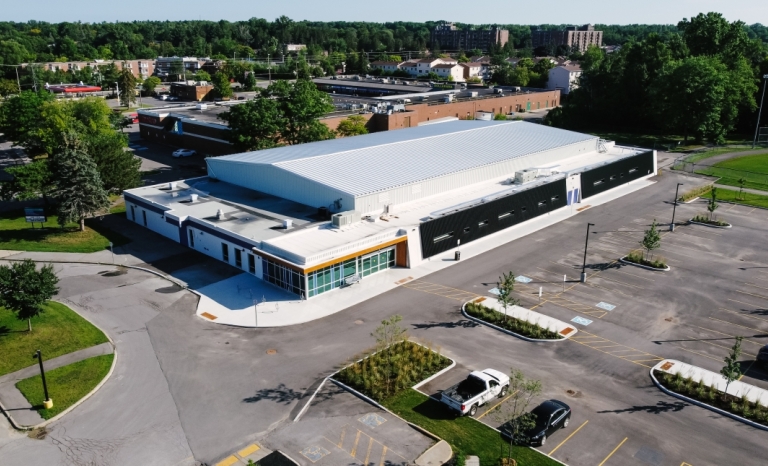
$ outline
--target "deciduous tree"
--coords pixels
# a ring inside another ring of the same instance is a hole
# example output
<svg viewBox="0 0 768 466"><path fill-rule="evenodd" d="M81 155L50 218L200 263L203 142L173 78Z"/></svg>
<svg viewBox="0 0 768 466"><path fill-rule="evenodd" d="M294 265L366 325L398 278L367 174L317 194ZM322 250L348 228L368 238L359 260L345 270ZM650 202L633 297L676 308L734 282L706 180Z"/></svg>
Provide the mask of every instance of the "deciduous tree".
<svg viewBox="0 0 768 466"><path fill-rule="evenodd" d="M726 387L723 393L723 398L725 399L728 387L732 382L739 379L742 374L741 367L738 362L738 360L741 354L741 345L743 338L742 336L735 337L735 342L729 354L724 359L725 364L720 372L726 381Z"/></svg>
<svg viewBox="0 0 768 466"><path fill-rule="evenodd" d="M229 77L222 72L217 72L212 78L212 83L214 88L214 92L217 97L222 98L228 98L233 95L233 91L230 84Z"/></svg>
<svg viewBox="0 0 768 466"><path fill-rule="evenodd" d="M507 315L507 310L509 306L514 306L519 304L519 301L511 294L514 292L515 276L511 271L507 273L503 273L496 285L497 291L497 302L503 307L505 318Z"/></svg>
<svg viewBox="0 0 768 466"><path fill-rule="evenodd" d="M660 247L661 243L661 238L657 228L657 224L655 219L654 219L650 228L644 232L645 234L641 243L646 252L646 260L650 260L650 256L652 252Z"/></svg>
<svg viewBox="0 0 768 466"><path fill-rule="evenodd" d="M156 87L161 84L161 80L155 76L151 76L146 78L142 84L142 88L145 95L152 95Z"/></svg>
<svg viewBox="0 0 768 466"><path fill-rule="evenodd" d="M506 402L501 404L493 415L502 425L500 429L510 437L510 447L507 455L511 456L511 446L517 444L526 444L531 440L525 437L525 432L534 426L536 422L535 416L528 410L531 400L542 393L542 383L538 380L527 378L522 371L512 368L510 374L510 383L508 391L510 395Z"/></svg>
<svg viewBox="0 0 768 466"><path fill-rule="evenodd" d="M9 265L0 265L0 305L14 312L19 320L28 320L28 331L32 332L31 319L41 314L44 310L42 305L53 297L58 291L58 278L53 270L53 266L49 264L42 267L38 270L35 263L29 258L21 262L14 262Z"/></svg>
<svg viewBox="0 0 768 466"><path fill-rule="evenodd" d="M353 115L339 122L336 132L340 136L345 137L368 134L368 130L366 127L366 122L365 118L359 115Z"/></svg>
<svg viewBox="0 0 768 466"><path fill-rule="evenodd" d="M125 66L120 72L118 76L119 92L120 103L126 107L130 107L132 103L135 103L136 99L135 91L137 82L137 80L130 69Z"/></svg>

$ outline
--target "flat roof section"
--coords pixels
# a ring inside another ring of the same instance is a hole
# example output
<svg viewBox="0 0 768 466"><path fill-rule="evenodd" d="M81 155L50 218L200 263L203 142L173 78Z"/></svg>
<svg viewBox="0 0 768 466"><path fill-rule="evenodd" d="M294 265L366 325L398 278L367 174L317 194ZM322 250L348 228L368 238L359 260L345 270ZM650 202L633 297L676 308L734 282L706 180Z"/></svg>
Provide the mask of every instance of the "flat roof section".
<svg viewBox="0 0 768 466"><path fill-rule="evenodd" d="M229 170L239 171L243 165L269 165L352 196L362 196L499 162L591 140L597 145L598 137L521 121L476 121L456 121L399 130L250 152L207 159L210 174L225 181Z"/></svg>

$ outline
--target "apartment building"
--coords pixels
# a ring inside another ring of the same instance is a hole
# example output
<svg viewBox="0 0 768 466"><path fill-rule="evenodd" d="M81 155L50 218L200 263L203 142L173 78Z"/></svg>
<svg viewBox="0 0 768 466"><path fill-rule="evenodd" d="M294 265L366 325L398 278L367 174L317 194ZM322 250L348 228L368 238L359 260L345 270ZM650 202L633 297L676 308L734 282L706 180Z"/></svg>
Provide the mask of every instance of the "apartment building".
<svg viewBox="0 0 768 466"><path fill-rule="evenodd" d="M571 26L563 30L548 31L542 30L532 31L532 44L533 48L552 45L556 47L563 45L578 49L580 52L584 52L591 45L602 46L603 32L595 30L593 25L588 24L580 27Z"/></svg>
<svg viewBox="0 0 768 466"><path fill-rule="evenodd" d="M73 72L82 70L88 67L95 71L101 66L112 64L119 70L126 68L130 70L137 79L144 79L152 75L155 70L155 61L151 59L145 59L141 60L100 60L38 63L34 65L42 66L45 70L52 71ZM30 63L25 63L20 66L25 67L31 65Z"/></svg>
<svg viewBox="0 0 768 466"><path fill-rule="evenodd" d="M440 24L433 29L431 33L431 39L432 47L438 46L443 50L468 50L473 49L488 50L493 46L504 46L509 40L509 30L501 29L495 26L485 29L459 30L454 23L448 22Z"/></svg>

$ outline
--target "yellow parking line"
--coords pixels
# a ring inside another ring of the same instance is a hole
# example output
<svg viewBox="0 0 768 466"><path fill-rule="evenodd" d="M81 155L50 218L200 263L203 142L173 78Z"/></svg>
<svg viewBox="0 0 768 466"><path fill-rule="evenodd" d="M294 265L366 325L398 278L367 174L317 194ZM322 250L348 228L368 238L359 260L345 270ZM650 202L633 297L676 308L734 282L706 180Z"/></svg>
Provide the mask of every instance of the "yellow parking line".
<svg viewBox="0 0 768 466"><path fill-rule="evenodd" d="M727 300L739 303L744 305L754 307L758 307L753 304L748 303L740 301L733 299L727 298Z"/></svg>
<svg viewBox="0 0 768 466"><path fill-rule="evenodd" d="M252 444L237 452L238 455L243 458L252 454L261 449L260 448L257 444Z"/></svg>
<svg viewBox="0 0 768 466"><path fill-rule="evenodd" d="M760 298L761 299L768 300L768 297L759 294L746 292L739 290L735 289L732 291L735 291L744 294Z"/></svg>
<svg viewBox="0 0 768 466"><path fill-rule="evenodd" d="M350 453L350 454L352 457L356 457L356 453L358 445L359 440L361 435L361 431L358 430L357 433L353 447Z"/></svg>
<svg viewBox="0 0 768 466"><path fill-rule="evenodd" d="M583 427L590 421L587 420L580 426L575 430L551 451L547 454L550 456L558 449L564 444L572 437Z"/></svg>
<svg viewBox="0 0 768 466"><path fill-rule="evenodd" d="M369 437L369 443L365 459L363 463L363 464L367 466L369 463L370 456L373 444L373 438L371 437Z"/></svg>
<svg viewBox="0 0 768 466"><path fill-rule="evenodd" d="M385 459L387 451L387 447L385 446L383 446L382 454L381 459L379 466L384 466L385 463Z"/></svg>
<svg viewBox="0 0 768 466"><path fill-rule="evenodd" d="M233 455L232 455L217 463L216 462L216 466L231 466L240 461Z"/></svg>
<svg viewBox="0 0 768 466"><path fill-rule="evenodd" d="M622 346L624 345L616 344L615 345L601 346L593 346L593 348L599 348L599 349L615 347Z"/></svg>
<svg viewBox="0 0 768 466"><path fill-rule="evenodd" d="M603 466L614 453L626 442L628 438L626 438L615 448L614 449L598 466Z"/></svg>
<svg viewBox="0 0 768 466"><path fill-rule="evenodd" d="M342 448L343 442L344 440L347 427L347 425L344 425L342 429L341 436L339 443L337 444L338 448Z"/></svg>
<svg viewBox="0 0 768 466"><path fill-rule="evenodd" d="M505 401L515 394L516 392L510 394L495 405L479 416L477 418L478 420L485 416L487 414L495 409L499 406Z"/></svg>
<svg viewBox="0 0 768 466"><path fill-rule="evenodd" d="M720 307L719 310L725 311L728 312L745 317L753 319L760 320L768 323L768 319L765 319L758 317L746 314L728 309Z"/></svg>
<svg viewBox="0 0 768 466"><path fill-rule="evenodd" d="M719 319L713 317L709 317L709 319L716 320L721 322L730 324L736 326L751 330L757 331L759 332L766 333L766 331L761 329L751 327L742 325L727 321Z"/></svg>
<svg viewBox="0 0 768 466"><path fill-rule="evenodd" d="M702 353L685 348L681 346L675 345L670 345L672 346L682 350L702 356L719 362L722 362L722 360L718 359Z"/></svg>
<svg viewBox="0 0 768 466"><path fill-rule="evenodd" d="M738 380L740 381L749 370L751 369L755 362L755 360L753 360L751 364L749 366L742 374L739 378Z"/></svg>

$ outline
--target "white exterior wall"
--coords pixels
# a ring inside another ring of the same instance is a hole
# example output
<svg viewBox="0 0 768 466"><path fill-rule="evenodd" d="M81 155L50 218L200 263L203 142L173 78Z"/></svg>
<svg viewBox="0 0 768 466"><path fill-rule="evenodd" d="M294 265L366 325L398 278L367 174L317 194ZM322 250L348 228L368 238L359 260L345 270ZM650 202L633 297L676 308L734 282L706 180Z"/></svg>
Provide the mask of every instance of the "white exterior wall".
<svg viewBox="0 0 768 466"><path fill-rule="evenodd" d="M223 177L229 183L298 202L313 207L328 206L336 200L341 198L342 206L341 210L352 210L355 203L352 196L319 183L299 177L287 171L268 165L255 165L246 163L218 162L214 159L208 159L209 175L214 178Z"/></svg>
<svg viewBox="0 0 768 466"><path fill-rule="evenodd" d="M522 169L550 164L557 161L583 153L591 152L597 150L597 138L568 145L548 151L508 160L425 181L410 184L385 192L362 196L355 199L354 209L364 214L381 212L389 204L396 205L429 196L442 193L465 186L505 176L512 176L514 172Z"/></svg>
<svg viewBox="0 0 768 466"><path fill-rule="evenodd" d="M167 223L163 214L155 212L134 204L126 200L126 212L127 218L144 227L143 216L145 212L147 223L145 227L168 238L176 242L180 242L179 234L180 230L177 225ZM135 211L135 218L132 217Z"/></svg>
<svg viewBox="0 0 768 466"><path fill-rule="evenodd" d="M242 247L196 228L193 224L187 227L187 236L191 231L194 236L194 246L188 241L189 247L197 251L219 260L237 268L235 254L236 249L241 251L242 263L239 269L245 272L249 272L248 265L248 254L253 255L253 251ZM222 243L227 244L229 252L229 260L224 260L222 247ZM261 262L260 258L256 262L256 272L255 274L258 278L262 278L261 269Z"/></svg>
<svg viewBox="0 0 768 466"><path fill-rule="evenodd" d="M562 89L562 94L568 95L572 89L578 86L578 79L581 74L581 71L570 71L562 67L555 67L550 70L547 86L548 90Z"/></svg>

